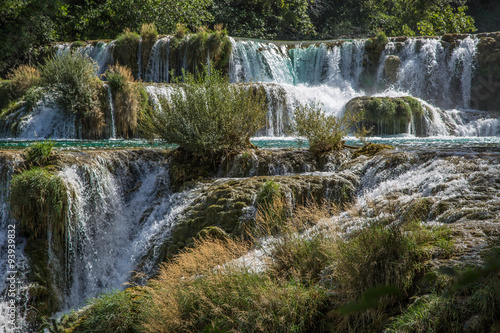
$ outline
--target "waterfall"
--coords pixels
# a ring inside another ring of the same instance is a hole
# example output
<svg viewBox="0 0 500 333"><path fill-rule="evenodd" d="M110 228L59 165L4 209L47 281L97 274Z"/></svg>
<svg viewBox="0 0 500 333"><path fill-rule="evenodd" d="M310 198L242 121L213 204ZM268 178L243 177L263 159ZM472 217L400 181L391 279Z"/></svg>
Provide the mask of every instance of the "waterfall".
<svg viewBox="0 0 500 333"><path fill-rule="evenodd" d="M21 332L26 325L26 314L28 307L26 303L28 298L27 282L28 262L24 254L24 248L27 241L19 236L18 225L15 220L11 219L8 198L8 191L10 180L19 163L19 156L10 156L6 154L0 156L0 268L0 331L8 333Z"/></svg>
<svg viewBox="0 0 500 333"><path fill-rule="evenodd" d="M147 70L145 78L145 81L150 82L169 82L170 50L170 37L166 37L157 40L153 46L151 52L150 57L148 61Z"/></svg>
<svg viewBox="0 0 500 333"><path fill-rule="evenodd" d="M141 62L142 56L142 38L139 38L138 51L138 58L137 62L138 68L138 80L140 81L142 77L142 66Z"/></svg>
<svg viewBox="0 0 500 333"><path fill-rule="evenodd" d="M54 97L55 96L47 95L37 103L32 112L25 114L19 114L20 119L17 131L17 137L25 139L62 139L67 138L72 139L77 138L77 132L75 124L75 114L66 112L55 102Z"/></svg>
<svg viewBox="0 0 500 333"><path fill-rule="evenodd" d="M116 134L115 115L115 108L113 100L111 87L107 84L105 84L106 90L107 88L109 104L110 108L111 127L111 131L110 138L112 139L116 139Z"/></svg>
<svg viewBox="0 0 500 333"><path fill-rule="evenodd" d="M168 167L163 163L160 155L146 159L129 152L116 152L87 157L85 164L67 166L58 174L67 182L70 191L75 194L69 214L70 226L68 248L70 252L67 269L71 277L67 280L68 294L65 301L65 309L82 305L83 301L104 291L117 288L130 279L132 271L140 271L148 275L153 274L157 264L155 255L148 257L148 253L156 253L169 234L171 229L184 209L197 198L197 189L173 194L169 188Z"/></svg>

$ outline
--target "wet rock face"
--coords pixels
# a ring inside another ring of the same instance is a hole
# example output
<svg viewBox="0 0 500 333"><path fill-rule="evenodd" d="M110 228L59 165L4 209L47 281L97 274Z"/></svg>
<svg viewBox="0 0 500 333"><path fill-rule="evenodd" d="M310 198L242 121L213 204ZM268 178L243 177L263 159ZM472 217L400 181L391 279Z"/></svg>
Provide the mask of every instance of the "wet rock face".
<svg viewBox="0 0 500 333"><path fill-rule="evenodd" d="M500 32L484 33L476 35L480 40L478 44L477 63L477 67L472 89L471 106L480 110L493 111L498 111L498 106L500 103Z"/></svg>

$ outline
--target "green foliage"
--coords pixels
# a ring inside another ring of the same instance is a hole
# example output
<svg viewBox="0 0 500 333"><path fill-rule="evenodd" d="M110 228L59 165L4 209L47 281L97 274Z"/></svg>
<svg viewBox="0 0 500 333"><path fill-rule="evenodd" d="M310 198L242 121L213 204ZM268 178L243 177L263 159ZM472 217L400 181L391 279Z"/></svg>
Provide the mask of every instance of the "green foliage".
<svg viewBox="0 0 500 333"><path fill-rule="evenodd" d="M217 70L206 68L204 73L194 75L187 72L184 77L184 83L180 84L180 89L175 89L169 99L161 99L161 106L150 114L146 125L157 135L170 143L176 143L181 148L187 151L203 154L216 154L245 148L251 146L249 138L265 125L265 117L267 110L265 96L253 94L251 90L242 89L229 84L228 80ZM180 79L175 80L180 83Z"/></svg>
<svg viewBox="0 0 500 333"><path fill-rule="evenodd" d="M361 119L359 114L355 116L347 112L342 117L338 118L332 115L326 115L318 104L312 104L308 105L301 105L297 107L294 114L295 118L295 127L293 130L293 134L309 139L309 148L314 154L319 156L324 154L333 150L339 150L343 147L344 141L342 140L349 132L352 127Z"/></svg>
<svg viewBox="0 0 500 333"><path fill-rule="evenodd" d="M464 33L476 31L473 18L466 14L468 7L466 6L461 6L455 9L449 4L443 8L435 8L425 14L422 20L417 23L417 26L419 35L425 35L429 36L438 35L443 35L447 33Z"/></svg>
<svg viewBox="0 0 500 333"><path fill-rule="evenodd" d="M474 26L474 19L466 14L467 6L460 6L452 5L444 1L431 2L394 0L379 1L372 9L371 22L372 28L379 28L384 30L391 36L399 36L404 35L411 36L416 34L421 35L442 35L448 33L463 33L472 32L476 30Z"/></svg>
<svg viewBox="0 0 500 333"><path fill-rule="evenodd" d="M46 169L35 167L13 176L10 185L9 201L11 206L12 216L20 221L20 225L19 229L22 235L28 236L32 239L45 239L49 230L56 239L65 235L66 225L66 216L68 209L68 193L66 185L62 178L58 176L51 175Z"/></svg>
<svg viewBox="0 0 500 333"><path fill-rule="evenodd" d="M315 35L315 27L312 22L309 11L310 11L311 2L306 0L285 0L273 1L255 0L244 2L236 0L216 0L212 10L215 18L214 22L222 23L227 26L229 33L234 36L273 39L308 39Z"/></svg>
<svg viewBox="0 0 500 333"><path fill-rule="evenodd" d="M263 184L261 189L257 196L257 203L261 205L267 205L272 204L273 200L279 199L279 197L283 195L282 193L280 184L276 182L273 180L268 180Z"/></svg>
<svg viewBox="0 0 500 333"><path fill-rule="evenodd" d="M103 92L102 83L95 75L96 69L96 65L94 61L85 56L78 53L71 52L66 54L49 58L46 63L42 66L41 73L41 77L43 84L57 93L58 102L64 107L66 111L76 113L82 120L84 131L84 136L96 137L100 136L104 127L104 115L101 104L101 96Z"/></svg>
<svg viewBox="0 0 500 333"><path fill-rule="evenodd" d="M50 161L54 158L54 154L53 150L54 143L51 141L42 141L44 142L39 142L32 144L25 150L24 155L25 163L28 168L35 167L42 167L47 166Z"/></svg>
<svg viewBox="0 0 500 333"><path fill-rule="evenodd" d="M102 294L98 297L92 298L88 301L88 307L84 309L83 320L78 322L75 328L72 332L108 332L127 333L140 332L136 327L138 322L136 306L132 292L128 290L122 291L114 290Z"/></svg>

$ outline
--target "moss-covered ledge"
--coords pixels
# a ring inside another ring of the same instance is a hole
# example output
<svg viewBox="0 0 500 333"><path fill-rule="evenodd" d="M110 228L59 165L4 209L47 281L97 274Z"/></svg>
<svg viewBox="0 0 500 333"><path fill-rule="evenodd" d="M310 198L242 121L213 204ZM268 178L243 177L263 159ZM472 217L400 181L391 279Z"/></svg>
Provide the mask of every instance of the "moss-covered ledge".
<svg viewBox="0 0 500 333"><path fill-rule="evenodd" d="M409 124L412 123L416 136L421 136L425 134L422 124L422 119L425 112L421 103L413 97L373 97L365 96L363 97L357 97L349 101L346 105L346 110L353 114L364 113L364 120L367 124L367 128L373 127L373 134L394 134L407 133Z"/></svg>
<svg viewBox="0 0 500 333"><path fill-rule="evenodd" d="M247 232L251 232L258 204L256 200L265 183L272 181L278 184L291 208L301 204L305 204L310 201L319 202L326 200L333 203L342 204L352 201L359 182L359 177L348 171L336 173L326 173L284 176L259 176L248 178L221 180L217 180L209 184L205 184L200 196L186 210L171 232L170 238L163 243L159 262L171 258L186 246L192 245L196 236L206 228L217 227L224 232L233 237L244 237Z"/></svg>

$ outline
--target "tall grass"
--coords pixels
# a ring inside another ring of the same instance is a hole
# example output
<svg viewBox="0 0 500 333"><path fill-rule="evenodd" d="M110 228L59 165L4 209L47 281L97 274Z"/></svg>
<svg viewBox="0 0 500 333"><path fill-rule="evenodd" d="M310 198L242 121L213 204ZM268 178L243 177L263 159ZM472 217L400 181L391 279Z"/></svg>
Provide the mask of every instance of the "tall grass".
<svg viewBox="0 0 500 333"><path fill-rule="evenodd" d="M113 97L116 115L116 124L117 134L122 137L126 138L135 136L138 123L138 119L141 106L141 93L138 86L134 84L135 80L129 67L118 65L118 64L110 67L106 73L107 78L113 92Z"/></svg>
<svg viewBox="0 0 500 333"><path fill-rule="evenodd" d="M248 251L248 246L244 243L231 241L205 240L192 249L188 250L160 269L159 275L143 288L144 298L143 329L148 332L188 332L210 330L245 332L306 332L311 326L324 296L321 290L308 288L296 281L272 280L268 275L254 272L231 261Z"/></svg>

